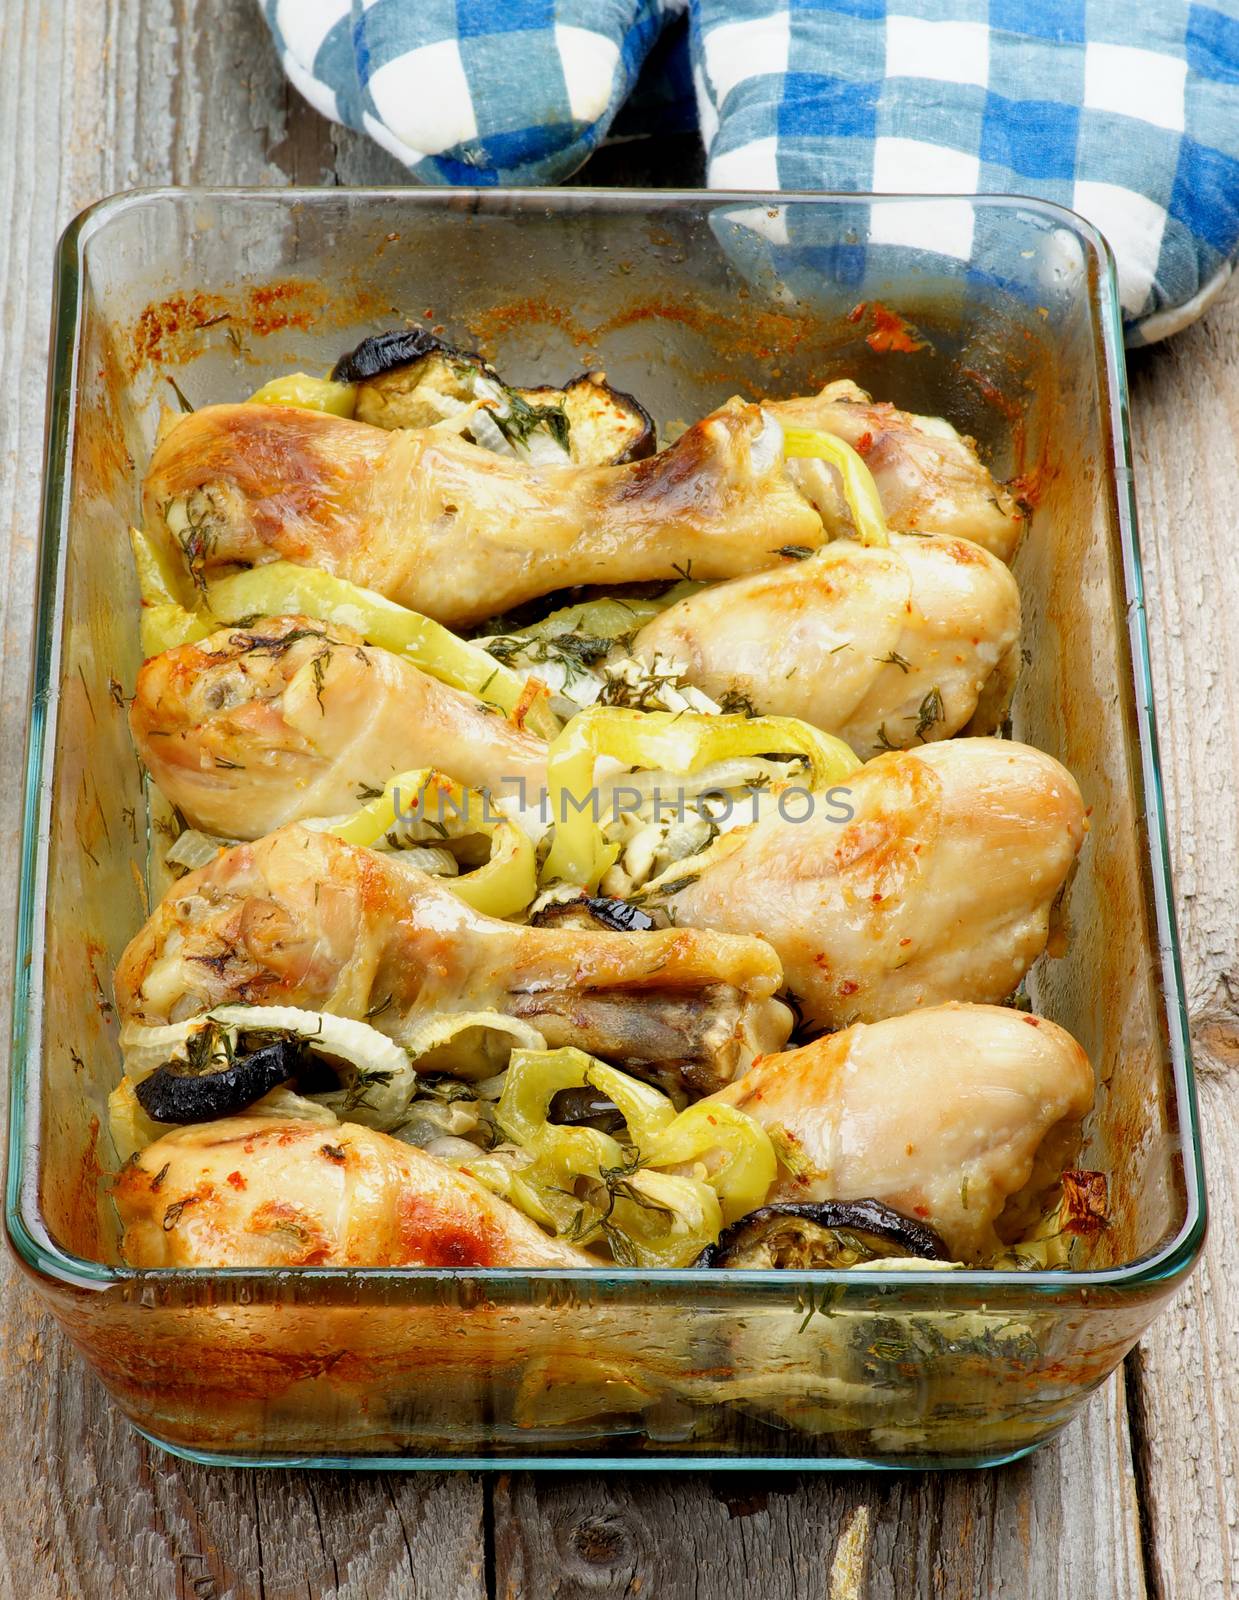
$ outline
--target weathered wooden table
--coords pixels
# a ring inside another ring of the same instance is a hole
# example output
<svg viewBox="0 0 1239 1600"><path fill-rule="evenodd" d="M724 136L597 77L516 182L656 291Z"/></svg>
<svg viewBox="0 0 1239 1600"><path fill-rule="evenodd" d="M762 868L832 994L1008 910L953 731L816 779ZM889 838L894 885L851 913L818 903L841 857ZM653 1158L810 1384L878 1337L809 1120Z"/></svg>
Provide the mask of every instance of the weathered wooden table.
<svg viewBox="0 0 1239 1600"><path fill-rule="evenodd" d="M176 1463L135 1436L78 1364L5 1254L0 1336L0 1599L131 1597L416 1596L431 1600L605 1596L668 1600L1003 1596L1018 1600L1230 1600L1239 1595L1239 598L1239 295L1186 335L1132 361L1136 469L1181 930L1206 1130L1213 1223L1206 1261L1177 1303L1060 1441L1021 1465L987 1474L823 1477L718 1475L408 1475L221 1472ZM15 876L53 245L61 226L86 203L123 187L152 184L401 182L402 170L370 145L321 121L285 85L252 0L0 0L0 751L4 955L0 989L8 1003ZM612 157L604 151L587 176L607 182Z"/></svg>

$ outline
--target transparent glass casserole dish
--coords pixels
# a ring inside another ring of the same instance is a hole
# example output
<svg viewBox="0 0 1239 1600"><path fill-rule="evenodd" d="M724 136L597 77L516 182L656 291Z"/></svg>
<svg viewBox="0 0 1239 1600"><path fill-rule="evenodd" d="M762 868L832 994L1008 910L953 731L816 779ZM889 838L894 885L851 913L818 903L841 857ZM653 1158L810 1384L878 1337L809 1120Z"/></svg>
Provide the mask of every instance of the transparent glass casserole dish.
<svg viewBox="0 0 1239 1600"><path fill-rule="evenodd" d="M1170 888L1133 508L1120 325L1112 267L1101 237L1070 213L1033 201L564 191L174 191L126 194L92 207L66 230L58 261L18 935L7 1222L11 1243L69 1336L135 1425L171 1450L214 1462L375 1466L937 1466L997 1463L1033 1449L1067 1423L1193 1267L1205 1229L1198 1126ZM110 972L161 884L151 866L161 839L126 728L125 701L138 667L137 593L126 539L161 402L237 398L287 369L322 370L360 338L407 316L438 323L524 380L550 382L597 364L666 423L697 417L732 393L799 394L843 374L902 406L951 418L1035 508L1016 570L1024 599L1026 657L1014 704L1014 732L1069 765L1093 810L1073 897L1067 953L1033 969L1033 1006L1074 1032L1095 1061L1100 1089L1079 1164L1109 1173L1112 1217L1082 1271L864 1271L132 1270L119 1265L104 1102L120 1071ZM859 303L880 301L914 323L920 347L891 350Z"/></svg>

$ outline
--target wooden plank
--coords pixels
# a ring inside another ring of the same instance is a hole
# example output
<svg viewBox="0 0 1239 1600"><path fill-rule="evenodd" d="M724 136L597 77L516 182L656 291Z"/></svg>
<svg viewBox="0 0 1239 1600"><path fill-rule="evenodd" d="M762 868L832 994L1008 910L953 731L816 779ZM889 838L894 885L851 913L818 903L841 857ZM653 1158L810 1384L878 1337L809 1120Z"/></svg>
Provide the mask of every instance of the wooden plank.
<svg viewBox="0 0 1239 1600"><path fill-rule="evenodd" d="M0 547L0 749L0 838L7 866L0 881L0 996L11 994L13 906L23 736L43 426L43 396L53 249L59 228L88 201L135 183L329 181L336 153L323 124L286 90L255 5L221 8L204 0L65 0L61 5L9 0L0 9L0 213L20 223L0 231ZM306 1595L472 1600L485 1592L482 1489L472 1478L212 1471L176 1462L135 1436L67 1347L6 1251L0 1260L0 1433L8 1445L0 1515L0 1600L134 1596L190 1600Z"/></svg>
<svg viewBox="0 0 1239 1600"><path fill-rule="evenodd" d="M1017 1600L1137 1600L1145 1594L1137 1513L1121 1387L1112 1382L1058 1444L1009 1469L972 1473L796 1476L787 1473L595 1477L520 1474L498 1480L494 1498L496 1599L623 1600L638 1596L669 1600L733 1600L737 1593L768 1600L986 1600L1003 1595Z"/></svg>
<svg viewBox="0 0 1239 1600"><path fill-rule="evenodd" d="M1183 336L1135 358L1131 364L1136 478L1147 579L1154 672L1185 978L1191 1012L1204 1127L1212 1226L1203 1265L1168 1315L1158 1322L1130 1361L1133 1417L1157 1593L1165 1600L1234 1600L1239 1591L1239 1281L1239 916L1239 642L1234 621L1239 614L1239 302L1233 295Z"/></svg>

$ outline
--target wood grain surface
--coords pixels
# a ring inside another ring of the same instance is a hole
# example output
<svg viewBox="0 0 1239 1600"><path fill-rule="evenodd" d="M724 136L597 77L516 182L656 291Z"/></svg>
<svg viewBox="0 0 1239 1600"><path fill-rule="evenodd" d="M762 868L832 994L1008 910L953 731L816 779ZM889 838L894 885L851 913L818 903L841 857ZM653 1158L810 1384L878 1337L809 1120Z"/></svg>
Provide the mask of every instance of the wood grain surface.
<svg viewBox="0 0 1239 1600"><path fill-rule="evenodd" d="M1180 338L1133 361L1133 430L1175 870L1207 1137L1213 1221L1206 1261L1178 1302L1058 1443L1018 1466L987 1474L803 1477L784 1474L436 1475L229 1472L182 1465L147 1445L123 1422L68 1350L7 1254L0 1255L0 1429L7 1448L0 1494L0 1598L292 1597L567 1600L587 1596L665 1600L897 1600L1000 1596L1026 1600L1237 1600L1239 1589L1239 837L1239 301L1233 298ZM13 906L53 245L61 226L86 203L119 188L152 183L368 183L402 180L402 168L366 141L323 122L286 86L255 5L241 0L0 0L0 750L0 928L0 993L9 1004ZM692 157L681 148L660 172L664 152L601 153L587 179L690 178Z"/></svg>

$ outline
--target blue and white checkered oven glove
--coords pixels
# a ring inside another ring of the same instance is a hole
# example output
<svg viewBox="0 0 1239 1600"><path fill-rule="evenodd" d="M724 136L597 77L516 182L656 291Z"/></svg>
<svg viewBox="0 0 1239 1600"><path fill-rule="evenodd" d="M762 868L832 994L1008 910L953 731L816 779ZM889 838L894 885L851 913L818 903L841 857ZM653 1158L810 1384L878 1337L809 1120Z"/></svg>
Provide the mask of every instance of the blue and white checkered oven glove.
<svg viewBox="0 0 1239 1600"><path fill-rule="evenodd" d="M668 15L683 8L688 0L260 0L289 79L321 114L368 134L424 183L474 185L554 183L571 175L602 141Z"/></svg>
<svg viewBox="0 0 1239 1600"><path fill-rule="evenodd" d="M1193 321L1225 285L1239 244L1239 9L1232 0L1203 5L1175 0L693 0L693 69L711 187L1035 195L1072 208L1099 227L1114 251L1129 343L1151 342ZM972 221L964 207L937 239L942 255L969 258Z"/></svg>
<svg viewBox="0 0 1239 1600"><path fill-rule="evenodd" d="M1129 343L1151 342L1193 321L1224 286L1239 248L1239 0L689 0L692 77L712 188L1026 194L1056 201L1081 213L1105 233L1116 255ZM479 184L557 182L580 166L605 135L664 24L687 0L261 0L291 80L323 114L368 132L424 182ZM942 259L966 264L971 245L969 214L958 207L936 238Z"/></svg>

